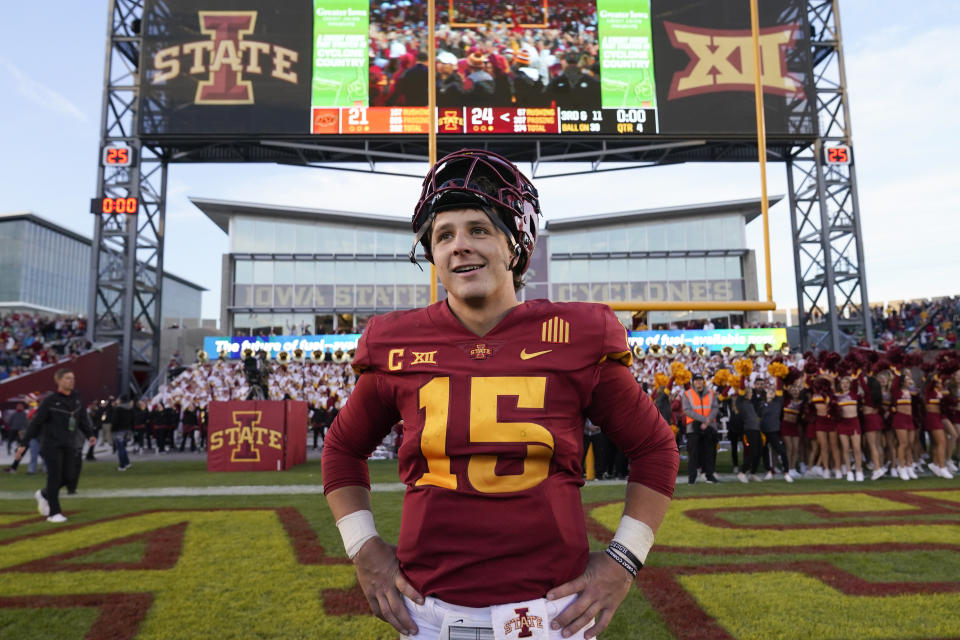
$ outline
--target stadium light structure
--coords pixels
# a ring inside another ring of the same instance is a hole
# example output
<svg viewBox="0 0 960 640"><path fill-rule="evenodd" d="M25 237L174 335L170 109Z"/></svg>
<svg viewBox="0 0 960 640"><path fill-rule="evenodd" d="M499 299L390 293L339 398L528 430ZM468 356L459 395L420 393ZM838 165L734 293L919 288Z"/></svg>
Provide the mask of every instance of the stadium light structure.
<svg viewBox="0 0 960 640"><path fill-rule="evenodd" d="M96 194L97 199L118 198L137 203L134 213L105 207L95 214L90 271L91 288L88 305L88 339L95 343L101 341L117 341L120 346L119 378L121 387L119 392L139 395L159 369L164 230L167 164L156 150L141 144L137 129L138 83L140 73L142 0L109 0L107 38ZM128 148L132 163L111 163L104 150L112 147Z"/></svg>

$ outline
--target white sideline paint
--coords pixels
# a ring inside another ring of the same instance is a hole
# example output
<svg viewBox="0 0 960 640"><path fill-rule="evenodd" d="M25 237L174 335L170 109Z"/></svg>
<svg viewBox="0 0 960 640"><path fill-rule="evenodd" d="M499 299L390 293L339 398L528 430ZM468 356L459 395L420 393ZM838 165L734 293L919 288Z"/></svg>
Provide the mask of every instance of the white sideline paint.
<svg viewBox="0 0 960 640"><path fill-rule="evenodd" d="M67 496L64 492L61 497L68 500L88 498L134 498L212 496L249 495L278 495L323 494L323 485L258 485L148 488L138 489L101 489L79 490L76 494ZM372 492L397 492L406 489L402 483L378 483L371 486ZM26 499L31 497L33 493L27 492L0 492L0 500Z"/></svg>
<svg viewBox="0 0 960 640"><path fill-rule="evenodd" d="M257 495L294 495L303 494L310 495L323 494L323 486L319 484L301 485L252 485L189 487L173 487L130 489L93 489L85 490L81 487L75 495L69 495L61 491L61 499L69 500L91 498L134 498ZM405 484L398 483L374 483L371 487L371 492L400 492L405 490ZM10 500L33 499L33 491L0 491L0 500ZM627 484L621 480L590 481L589 486Z"/></svg>

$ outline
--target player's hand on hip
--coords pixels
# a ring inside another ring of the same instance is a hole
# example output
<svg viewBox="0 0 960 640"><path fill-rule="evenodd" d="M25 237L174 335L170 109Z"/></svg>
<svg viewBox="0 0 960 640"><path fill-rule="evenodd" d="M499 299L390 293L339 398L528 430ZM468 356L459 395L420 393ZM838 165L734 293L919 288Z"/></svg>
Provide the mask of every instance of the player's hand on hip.
<svg viewBox="0 0 960 640"><path fill-rule="evenodd" d="M603 551L590 553L587 566L583 574L571 581L550 590L546 596L548 600L554 600L578 593L577 598L552 621L553 629L563 629L562 636L568 637L579 631L596 618L595 624L586 631L585 638L594 638L608 626L617 608L625 598L632 582L632 577L614 560Z"/></svg>
<svg viewBox="0 0 960 640"><path fill-rule="evenodd" d="M390 624L400 633L406 635L414 635L419 631L408 612L402 596L406 596L419 604L423 604L423 597L406 580L401 573L396 555L396 547L385 542L379 537L374 537L363 544L353 561L357 571L358 581L373 613Z"/></svg>

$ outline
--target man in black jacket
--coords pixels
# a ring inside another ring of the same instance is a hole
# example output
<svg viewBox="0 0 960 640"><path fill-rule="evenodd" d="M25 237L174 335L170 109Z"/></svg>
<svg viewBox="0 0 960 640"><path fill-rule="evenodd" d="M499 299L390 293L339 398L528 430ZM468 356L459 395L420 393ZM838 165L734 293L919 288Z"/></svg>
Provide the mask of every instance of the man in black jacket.
<svg viewBox="0 0 960 640"><path fill-rule="evenodd" d="M95 433L79 393L74 390L76 378L70 369L59 369L54 376L58 390L43 399L27 430L25 439L40 438L42 454L48 467L46 488L37 491L35 496L40 514L46 516L49 522L59 523L67 521L62 514L58 496L60 488L74 475L78 442L77 434L78 430L86 436L91 446L96 442ZM23 445L17 451L22 456Z"/></svg>

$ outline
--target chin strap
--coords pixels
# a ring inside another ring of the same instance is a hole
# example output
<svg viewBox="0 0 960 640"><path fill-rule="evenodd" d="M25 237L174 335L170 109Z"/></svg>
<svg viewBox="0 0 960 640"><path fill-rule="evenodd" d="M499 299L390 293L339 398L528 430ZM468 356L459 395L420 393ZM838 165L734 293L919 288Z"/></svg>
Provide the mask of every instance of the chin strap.
<svg viewBox="0 0 960 640"><path fill-rule="evenodd" d="M513 254L511 259L507 266L507 270L511 272L518 266L520 261L522 257L522 252L521 247L519 243L513 242Z"/></svg>
<svg viewBox="0 0 960 640"><path fill-rule="evenodd" d="M408 255L410 262L414 264L423 272L424 270L422 266L418 263L415 256L417 245L421 242L422 238L432 226L436 213L432 211L424 223L416 233L414 239L414 240Z"/></svg>

